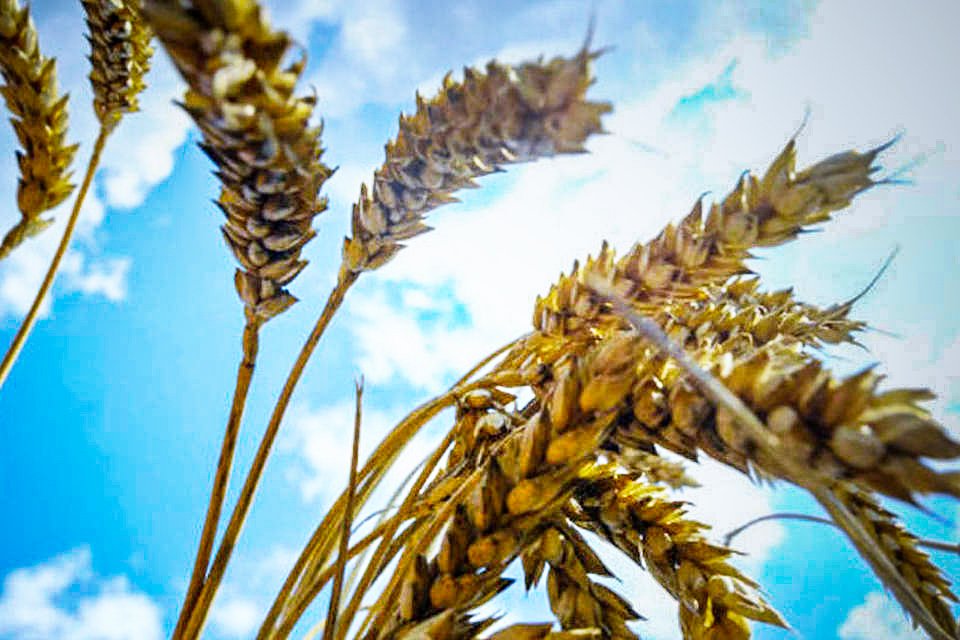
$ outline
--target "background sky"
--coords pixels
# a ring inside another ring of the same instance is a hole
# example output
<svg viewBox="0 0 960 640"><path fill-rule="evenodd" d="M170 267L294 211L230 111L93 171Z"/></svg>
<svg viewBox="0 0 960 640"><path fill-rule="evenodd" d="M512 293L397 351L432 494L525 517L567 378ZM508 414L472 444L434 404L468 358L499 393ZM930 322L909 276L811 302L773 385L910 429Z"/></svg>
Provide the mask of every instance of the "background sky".
<svg viewBox="0 0 960 640"><path fill-rule="evenodd" d="M881 161L910 184L875 188L821 232L761 256L754 264L770 289L793 285L804 300L825 304L848 298L866 284L892 250L901 249L890 270L855 310L877 328L862 338L869 350L834 350L833 367L843 371L880 360L892 384L935 388L934 412L960 436L960 298L956 282L960 233L960 100L954 64L960 57L960 10L955 2L753 2L376 1L277 0L269 4L275 24L290 29L311 55L303 90L318 92L327 163L340 169L325 187L332 206L317 222L319 236L304 250L312 264L291 287L302 302L266 327L239 450L239 469L248 464L284 377L333 282L352 201L382 159L382 143L395 134L397 113L414 109L414 90L432 95L446 71L496 58L510 62L577 51L593 12L597 44L614 47L598 61L593 96L614 102L607 135L593 140L590 155L544 161L487 178L459 204L431 214L436 231L417 239L389 266L360 280L317 351L297 392L206 634L212 639L249 637L309 534L345 481L354 377L364 374L367 384L362 450L368 452L395 420L499 345L527 330L534 299L575 259L597 250L605 237L622 250L682 216L704 190L722 196L745 169L762 170L806 117L799 143L801 165L850 147L863 149L902 135ZM77 236L46 310L0 396L0 577L0 639L149 640L170 634L192 562L239 357L242 310L232 286L233 261L222 243L211 164L196 148L197 133L172 102L183 89L163 54L156 55L141 113L127 117L109 143ZM797 634L757 627L758 638L919 638L847 543L836 531L808 523L760 525L736 541L751 553L741 560ZM85 162L95 133L80 4L63 0L33 2L43 52L58 57L61 85L71 93L71 139L81 143L77 166ZM706 463L691 470L708 487L680 494L720 535L753 516L784 509L818 512L811 500L785 487L761 490L734 473ZM7 345L32 298L67 217L61 208L58 225L0 264L0 344ZM676 607L646 575L609 551L622 591L648 620L636 626L645 639L677 639ZM895 505L920 535L957 540L955 502L930 499L932 517ZM13 133L0 127L0 228L15 222ZM512 620L550 620L541 598L516 588L492 606ZM403 460L409 469L444 427L442 420L418 439ZM960 576L957 558L935 556L950 575Z"/></svg>

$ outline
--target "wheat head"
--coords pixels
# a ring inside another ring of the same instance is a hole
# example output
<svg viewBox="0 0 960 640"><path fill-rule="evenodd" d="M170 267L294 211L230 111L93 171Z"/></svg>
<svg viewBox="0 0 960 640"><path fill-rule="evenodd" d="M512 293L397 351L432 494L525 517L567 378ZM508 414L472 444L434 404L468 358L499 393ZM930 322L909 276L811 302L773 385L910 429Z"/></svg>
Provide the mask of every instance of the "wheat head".
<svg viewBox="0 0 960 640"><path fill-rule="evenodd" d="M146 87L144 79L148 70L153 51L149 44L153 34L142 18L140 0L83 0L83 6L86 13L91 48L90 59L92 67L89 77L94 93L94 110L102 126L109 130L115 129L123 114L139 110L138 96Z"/></svg>
<svg viewBox="0 0 960 640"><path fill-rule="evenodd" d="M285 288L308 264L301 257L302 247L315 236L311 220L327 208L327 200L317 194L332 172L321 160L320 127L310 123L316 100L311 97L296 97L293 92L306 64L304 59L282 66L293 44L286 33L271 29L258 5L241 0L198 0L191 2L147 0L143 7L146 17L188 85L183 104L204 135L203 149L216 165L222 188L217 204L227 218L221 232L241 267L235 274L235 285L249 316L263 323L288 309L297 300Z"/></svg>
<svg viewBox="0 0 960 640"><path fill-rule="evenodd" d="M0 65L5 85L0 90L12 117L11 121L23 150L17 153L20 176L17 192L17 202L22 218L5 236L0 247L0 260L26 239L40 233L52 223L52 219L44 219L41 215L64 201L73 190L69 168L78 147L66 142L68 120L67 97L58 91L55 60L44 56L39 49L38 34L27 7L20 7L18 0L0 0Z"/></svg>

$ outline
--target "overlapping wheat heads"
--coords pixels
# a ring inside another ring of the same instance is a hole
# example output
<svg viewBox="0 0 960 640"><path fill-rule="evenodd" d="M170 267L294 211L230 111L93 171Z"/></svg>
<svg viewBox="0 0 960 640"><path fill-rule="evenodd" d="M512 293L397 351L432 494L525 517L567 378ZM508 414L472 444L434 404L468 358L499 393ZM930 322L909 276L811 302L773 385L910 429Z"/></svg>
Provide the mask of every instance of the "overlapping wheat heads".
<svg viewBox="0 0 960 640"><path fill-rule="evenodd" d="M73 191L66 172L77 146L66 146L64 140L67 126L66 97L58 97L54 61L43 57L37 49L37 36L26 9L18 9L16 0L4 0L0 5L0 37L7 38L0 54L7 86L4 90L8 105L15 116L14 125L25 151L18 155L22 175L18 197L23 218L4 241L0 256L49 223L38 216L64 199ZM83 5L88 17L92 70L90 78L94 94L94 109L100 122L100 127L61 240L32 303L0 365L0 387L9 374L35 323L41 306L52 285L71 240L85 199L100 161L107 139L124 114L137 110L137 96L145 87L144 79L152 53L149 30L142 20L139 0L87 0Z"/></svg>

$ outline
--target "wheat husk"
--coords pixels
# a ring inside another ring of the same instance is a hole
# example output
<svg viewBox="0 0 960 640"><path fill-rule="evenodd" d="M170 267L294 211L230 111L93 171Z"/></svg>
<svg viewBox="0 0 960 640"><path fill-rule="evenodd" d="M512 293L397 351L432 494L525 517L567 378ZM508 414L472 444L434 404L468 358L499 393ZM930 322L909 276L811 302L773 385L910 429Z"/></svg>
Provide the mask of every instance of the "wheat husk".
<svg viewBox="0 0 960 640"><path fill-rule="evenodd" d="M953 637L957 637L958 625L951 609L958 599L951 589L951 584L945 577L940 569L931 562L929 555L918 548L918 538L909 532L899 521L895 514L884 508L874 495L849 483L840 483L834 489L834 493L859 521L878 549L887 557L934 620Z"/></svg>
<svg viewBox="0 0 960 640"><path fill-rule="evenodd" d="M215 163L223 186L217 203L227 219L222 229L225 240L242 268L236 271L235 286L249 313L263 323L288 309L297 299L284 288L307 266L301 255L302 247L315 236L311 220L326 209L328 203L318 192L332 172L321 160L320 127L310 123L316 99L293 94L306 63L303 59L284 65L293 44L288 34L271 28L258 4L244 0L200 0L185 3L148 0L143 7L147 19L189 86L182 105L203 132L202 148Z"/></svg>
<svg viewBox="0 0 960 640"><path fill-rule="evenodd" d="M39 38L28 7L21 7L17 0L0 0L0 63L4 84L0 91L12 116L11 122L23 151L16 152L20 174L17 191L17 203L22 218L5 236L0 247L0 259L5 257L26 239L40 233L52 223L52 219L42 217L43 213L63 202L74 189L69 168L78 147L66 142L68 121L67 96L59 92L55 59L44 56L39 49Z"/></svg>

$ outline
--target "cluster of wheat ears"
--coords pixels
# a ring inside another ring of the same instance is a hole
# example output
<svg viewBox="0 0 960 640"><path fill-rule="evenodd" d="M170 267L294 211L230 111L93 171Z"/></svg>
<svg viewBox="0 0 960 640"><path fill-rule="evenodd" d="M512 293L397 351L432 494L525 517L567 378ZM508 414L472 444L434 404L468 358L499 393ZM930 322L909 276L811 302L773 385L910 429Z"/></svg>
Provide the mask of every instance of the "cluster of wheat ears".
<svg viewBox="0 0 960 640"><path fill-rule="evenodd" d="M932 394L918 389L878 390L879 376L870 369L843 379L833 376L810 348L853 341L865 323L849 318L853 301L822 308L799 301L788 291L765 292L744 266L753 248L782 244L849 205L853 197L877 184L875 158L883 149L841 152L800 171L792 139L760 177L746 173L724 199L705 208L700 201L680 222L618 257L606 246L562 277L534 305L532 331L493 353L444 393L415 409L393 428L362 465L358 461L362 387L358 386L353 453L347 486L311 535L261 625L257 638L287 637L321 593L327 614L312 630L326 638L473 638L496 621L474 610L510 585L503 572L519 558L528 590L543 579L555 621L515 625L488 635L498 640L638 637L629 624L640 617L632 604L596 579L611 574L593 547L598 536L613 544L676 598L681 632L686 639L747 639L751 621L787 626L750 579L730 563L734 551L708 537L709 526L690 519L669 492L691 482L670 451L692 460L704 454L753 477L788 481L810 492L919 627L936 640L958 638L949 583L920 547L934 544L914 537L878 499L881 494L911 504L919 494L960 495L959 477L923 462L960 457L960 448L922 406ZM361 185L336 284L289 374L225 528L219 525L262 327L298 300L286 289L306 265L300 250L314 235L312 219L327 208L320 189L333 172L322 162L321 129L314 124L315 99L295 93L306 62L285 32L274 30L254 0L82 0L89 28L95 111L101 127L60 246L34 305L0 366L0 385L7 376L52 283L105 144L125 113L135 112L156 37L187 83L182 105L202 132L202 148L217 166L224 237L239 264L234 280L246 317L236 388L192 575L173 637L199 638L252 502L291 395L311 354L354 281L382 266L413 237L429 230L424 216L480 177L509 164L581 151L611 106L587 99L594 53L587 45L572 57L466 71L462 82L446 77L439 92L403 118L369 186ZM42 55L29 11L15 0L0 0L0 65L5 83L2 92L20 143L18 203L23 218L3 239L2 256L50 225L44 213L72 195L70 167L77 147L68 143L67 98L58 92L55 61ZM410 438L447 408L456 418L412 480L362 539L351 536L354 520Z"/></svg>

